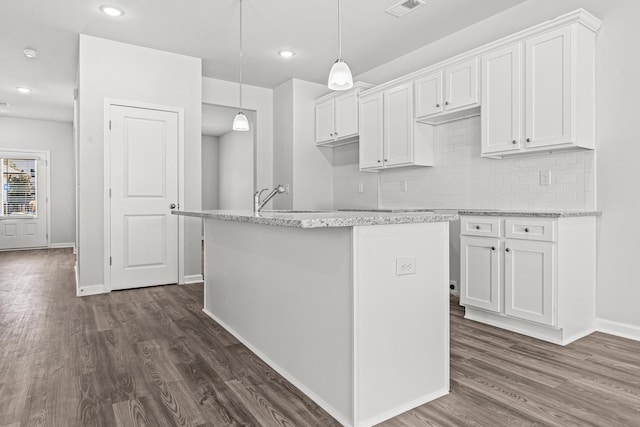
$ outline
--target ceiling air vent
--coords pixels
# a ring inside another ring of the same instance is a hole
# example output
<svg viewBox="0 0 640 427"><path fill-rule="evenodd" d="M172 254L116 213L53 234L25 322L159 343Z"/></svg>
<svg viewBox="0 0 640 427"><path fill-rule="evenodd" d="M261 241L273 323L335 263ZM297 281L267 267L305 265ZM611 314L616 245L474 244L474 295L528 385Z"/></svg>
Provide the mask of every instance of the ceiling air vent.
<svg viewBox="0 0 640 427"><path fill-rule="evenodd" d="M399 18L403 17L409 13L414 11L421 6L425 4L425 0L404 0L392 6L384 11L388 13Z"/></svg>

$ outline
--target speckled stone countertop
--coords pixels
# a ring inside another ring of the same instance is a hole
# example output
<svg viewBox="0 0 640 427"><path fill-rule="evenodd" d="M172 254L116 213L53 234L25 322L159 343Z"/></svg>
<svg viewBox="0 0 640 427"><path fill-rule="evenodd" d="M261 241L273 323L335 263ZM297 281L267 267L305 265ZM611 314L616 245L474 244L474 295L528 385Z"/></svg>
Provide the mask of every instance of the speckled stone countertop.
<svg viewBox="0 0 640 427"><path fill-rule="evenodd" d="M172 214L194 217L278 226L304 228L348 227L357 226L399 224L455 221L460 218L455 214L436 214L432 212L373 212L351 211L330 211L326 212L314 211L265 211L255 214L251 211L215 210L208 210L204 211L173 211Z"/></svg>
<svg viewBox="0 0 640 427"><path fill-rule="evenodd" d="M496 211L488 210L460 210L457 214L468 216L490 216L513 217L532 217L555 218L571 217L592 216L602 216L602 211L506 211L494 210Z"/></svg>

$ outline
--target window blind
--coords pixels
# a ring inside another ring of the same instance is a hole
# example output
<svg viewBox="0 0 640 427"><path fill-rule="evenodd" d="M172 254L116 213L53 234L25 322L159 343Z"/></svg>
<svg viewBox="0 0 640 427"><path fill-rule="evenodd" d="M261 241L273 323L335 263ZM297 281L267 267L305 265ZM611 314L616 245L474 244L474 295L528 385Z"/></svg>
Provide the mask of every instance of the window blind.
<svg viewBox="0 0 640 427"><path fill-rule="evenodd" d="M22 159L2 158L0 161L0 167L2 174L2 210L0 213L3 216L21 216L28 215L33 216L37 215L37 159Z"/></svg>

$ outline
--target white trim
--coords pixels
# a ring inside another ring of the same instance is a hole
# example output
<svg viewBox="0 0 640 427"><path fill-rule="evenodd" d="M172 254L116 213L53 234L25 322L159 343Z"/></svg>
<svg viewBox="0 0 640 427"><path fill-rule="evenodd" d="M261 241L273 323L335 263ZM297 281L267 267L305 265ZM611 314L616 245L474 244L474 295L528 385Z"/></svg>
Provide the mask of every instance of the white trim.
<svg viewBox="0 0 640 427"><path fill-rule="evenodd" d="M313 392L307 388L304 384L268 357L262 352L246 340L237 332L206 309L203 309L203 312L217 323L255 354L263 361L301 391L303 393L312 400L344 426L351 427L353 424L339 412Z"/></svg>
<svg viewBox="0 0 640 427"><path fill-rule="evenodd" d="M108 293L104 284L97 284L95 285L88 285L77 287L77 296L80 297L94 295L99 294Z"/></svg>
<svg viewBox="0 0 640 427"><path fill-rule="evenodd" d="M46 220L46 242L45 246L36 248L46 248L50 247L51 241L51 190L50 167L50 150L38 150L22 149L0 148L0 157L4 153L26 154L28 156L35 155L40 156L44 156L46 174L45 172L46 180L46 195L45 199L47 219ZM15 248L18 249L34 249L32 248ZM38 193L38 204L40 204L39 195ZM43 160L41 157L37 160Z"/></svg>
<svg viewBox="0 0 640 427"><path fill-rule="evenodd" d="M178 127L178 204L179 208L184 208L184 144L185 140L184 113L184 108L180 107L109 98L104 98L103 123L104 186L103 190L104 208L104 277L104 293L111 292L111 280L109 258L111 251L110 230L111 232L109 187L110 189L110 131L109 126L111 106L120 106L177 113ZM185 283L184 268L184 219L181 215L178 219L178 276L175 283Z"/></svg>
<svg viewBox="0 0 640 427"><path fill-rule="evenodd" d="M66 243L51 243L49 247L52 249L67 248L73 248L75 254L75 243L73 242L68 242Z"/></svg>
<svg viewBox="0 0 640 427"><path fill-rule="evenodd" d="M604 319L596 318L596 330L601 332L619 337L640 341L640 326L633 325L609 320Z"/></svg>
<svg viewBox="0 0 640 427"><path fill-rule="evenodd" d="M184 276L184 281L178 283L184 284L188 284L199 283L204 281L203 276L202 274L195 274L197 275L192 275Z"/></svg>

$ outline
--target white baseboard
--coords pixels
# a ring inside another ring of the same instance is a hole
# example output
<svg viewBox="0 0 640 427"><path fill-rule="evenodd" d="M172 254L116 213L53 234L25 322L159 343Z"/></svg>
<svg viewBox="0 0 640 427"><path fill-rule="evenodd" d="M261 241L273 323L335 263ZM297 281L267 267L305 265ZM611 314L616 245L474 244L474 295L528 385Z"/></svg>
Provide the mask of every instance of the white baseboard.
<svg viewBox="0 0 640 427"><path fill-rule="evenodd" d="M195 275L189 275L184 277L184 283L182 284L189 284L203 282L203 275L201 274L197 274Z"/></svg>
<svg viewBox="0 0 640 427"><path fill-rule="evenodd" d="M50 246L51 249L64 248L73 248L75 254L75 243L71 242L69 243L51 243Z"/></svg>
<svg viewBox="0 0 640 427"><path fill-rule="evenodd" d="M596 327L597 331L624 338L640 341L640 327L638 326L608 320L604 319L596 319Z"/></svg>
<svg viewBox="0 0 640 427"><path fill-rule="evenodd" d="M215 321L254 353L268 365L312 400L344 426L350 427L354 425L350 420L309 389L292 375L272 360L246 340L237 332L206 309L202 309L204 313Z"/></svg>
<svg viewBox="0 0 640 427"><path fill-rule="evenodd" d="M77 287L77 296L86 296L106 293L104 284L98 284L94 285L90 285L79 287Z"/></svg>

